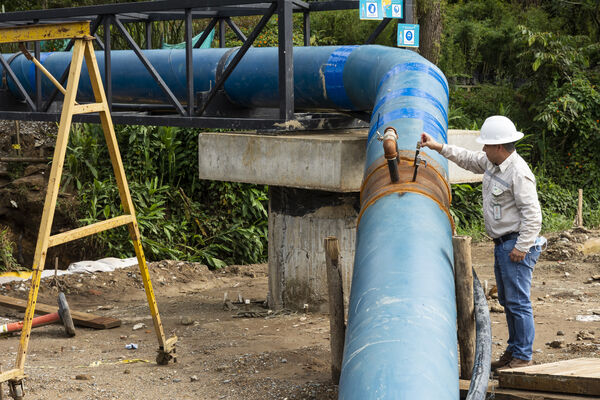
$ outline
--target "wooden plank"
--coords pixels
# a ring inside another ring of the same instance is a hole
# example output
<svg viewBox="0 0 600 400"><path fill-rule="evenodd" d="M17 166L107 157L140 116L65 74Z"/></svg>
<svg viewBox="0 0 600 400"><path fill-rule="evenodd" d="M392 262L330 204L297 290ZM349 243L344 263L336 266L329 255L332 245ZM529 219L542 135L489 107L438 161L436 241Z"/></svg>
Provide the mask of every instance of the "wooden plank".
<svg viewBox="0 0 600 400"><path fill-rule="evenodd" d="M130 215L123 215L102 221L52 236L49 239L48 247L51 247L85 237L97 233L127 224L133 222L133 217Z"/></svg>
<svg viewBox="0 0 600 400"><path fill-rule="evenodd" d="M452 241L453 245L455 277L455 285L457 312L457 330L460 360L460 377L463 379L471 379L472 371L475 358L475 346L476 328L474 308L473 285L473 279L471 253L471 237L467 236L453 236Z"/></svg>
<svg viewBox="0 0 600 400"><path fill-rule="evenodd" d="M581 359L566 360L553 363L536 365L533 366L499 371L499 384L500 388L521 389L597 396L600 396L600 358L579 358Z"/></svg>
<svg viewBox="0 0 600 400"><path fill-rule="evenodd" d="M338 238L331 236L324 239L324 244L326 259L326 265L330 319L331 372L334 384L339 384L343 357L345 332L345 317L343 295L343 285L341 273L341 265Z"/></svg>
<svg viewBox="0 0 600 400"><path fill-rule="evenodd" d="M105 329L117 327L121 325L121 320L110 317L104 317L88 313L80 312L71 310L71 315L73 320L76 325L86 327L97 329ZM0 306L4 306L8 308L24 311L27 306L27 301L6 296L0 295ZM55 306L52 306L40 303L36 303L35 313L42 315L57 312L59 307Z"/></svg>
<svg viewBox="0 0 600 400"><path fill-rule="evenodd" d="M30 25L0 29L0 43L8 43L60 39L83 38L89 36L90 30L90 21L78 21L76 22L69 22L53 24L46 24Z"/></svg>
<svg viewBox="0 0 600 400"><path fill-rule="evenodd" d="M590 400L592 397L557 393L511 389L506 389L500 388L494 384L488 384L487 398L497 400ZM460 399L466 399L468 392L470 381L461 379L459 382L460 390Z"/></svg>

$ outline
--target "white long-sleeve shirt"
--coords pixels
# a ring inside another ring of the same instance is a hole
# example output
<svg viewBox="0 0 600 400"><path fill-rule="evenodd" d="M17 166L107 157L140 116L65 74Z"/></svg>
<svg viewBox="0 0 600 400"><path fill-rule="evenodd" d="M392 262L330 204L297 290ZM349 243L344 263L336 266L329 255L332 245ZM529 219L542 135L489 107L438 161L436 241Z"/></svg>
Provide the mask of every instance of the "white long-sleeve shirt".
<svg viewBox="0 0 600 400"><path fill-rule="evenodd" d="M493 238L498 238L512 232L518 232L519 236L515 246L519 251L527 252L534 243L541 229L542 221L542 216L537 194L535 177L527 164L515 151L505 160L500 165L496 165L489 161L484 151L471 151L457 146L444 144L440 153L445 157L463 168L479 174L484 173L482 186L483 204L483 213L486 231Z"/></svg>

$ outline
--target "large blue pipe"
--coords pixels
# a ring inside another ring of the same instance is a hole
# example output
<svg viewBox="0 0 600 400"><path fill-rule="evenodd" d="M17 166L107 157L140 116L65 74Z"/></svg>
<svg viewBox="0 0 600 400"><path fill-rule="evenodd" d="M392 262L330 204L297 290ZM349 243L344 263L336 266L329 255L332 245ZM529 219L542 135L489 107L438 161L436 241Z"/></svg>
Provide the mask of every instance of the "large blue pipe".
<svg viewBox="0 0 600 400"><path fill-rule="evenodd" d="M447 211L431 198L415 192L392 192L363 207L357 231L357 241L345 347L339 395L341 399L459 399L456 323L452 246L451 242L452 230ZM368 110L373 112L367 147L366 173L384 154L376 133L392 126L398 133L398 149L413 152L422 131L427 132L440 141L447 142L448 85L439 69L413 51L377 46L345 46L341 47L294 47L294 92L296 109ZM278 51L274 48L254 48L249 50L225 84L225 94L235 103L249 107L278 107ZM166 103L164 94L132 51L112 51L113 102ZM181 102L185 99L185 52L181 50L148 50L145 54ZM194 83L196 91L207 91L213 86L219 60L230 61L235 54L227 49L194 50ZM31 94L34 86L33 64L18 55L10 64ZM42 54L43 64L55 75L60 75L70 59L69 53ZM447 180L447 161L433 151L427 154L431 165ZM91 99L91 89L85 72L81 79L79 100ZM43 77L43 97L54 88ZM97 52L97 59L103 72L103 52ZM17 93L13 83L8 80L12 92Z"/></svg>

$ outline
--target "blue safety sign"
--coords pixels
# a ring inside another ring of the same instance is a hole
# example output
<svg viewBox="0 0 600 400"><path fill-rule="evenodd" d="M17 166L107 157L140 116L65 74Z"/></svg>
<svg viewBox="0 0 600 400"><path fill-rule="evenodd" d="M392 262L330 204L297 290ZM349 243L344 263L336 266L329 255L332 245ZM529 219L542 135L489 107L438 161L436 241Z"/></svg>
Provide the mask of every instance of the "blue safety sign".
<svg viewBox="0 0 600 400"><path fill-rule="evenodd" d="M361 20L382 20L384 15L382 5L382 0L365 0L360 0L360 4L359 15ZM383 0L384 1L390 1L388 0Z"/></svg>
<svg viewBox="0 0 600 400"><path fill-rule="evenodd" d="M404 18L403 11L403 0L382 0L383 9L385 18Z"/></svg>
<svg viewBox="0 0 600 400"><path fill-rule="evenodd" d="M398 24L397 39L397 46L402 47L419 47L419 24Z"/></svg>

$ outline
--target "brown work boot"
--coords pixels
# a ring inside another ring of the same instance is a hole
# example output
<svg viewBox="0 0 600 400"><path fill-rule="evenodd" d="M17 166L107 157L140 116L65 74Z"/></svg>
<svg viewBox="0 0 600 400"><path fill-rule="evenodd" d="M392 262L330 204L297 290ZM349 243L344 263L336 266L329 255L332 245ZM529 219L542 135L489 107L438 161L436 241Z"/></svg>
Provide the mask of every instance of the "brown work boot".
<svg viewBox="0 0 600 400"><path fill-rule="evenodd" d="M508 364L504 366L497 369L498 371L501 370L517 368L530 366L533 365L533 360L524 360L516 358L512 358Z"/></svg>
<svg viewBox="0 0 600 400"><path fill-rule="evenodd" d="M513 358L512 357L512 353L507 350L502 355L499 360L495 361L491 363L491 370L493 371L505 366L509 364Z"/></svg>

